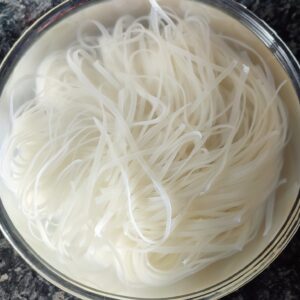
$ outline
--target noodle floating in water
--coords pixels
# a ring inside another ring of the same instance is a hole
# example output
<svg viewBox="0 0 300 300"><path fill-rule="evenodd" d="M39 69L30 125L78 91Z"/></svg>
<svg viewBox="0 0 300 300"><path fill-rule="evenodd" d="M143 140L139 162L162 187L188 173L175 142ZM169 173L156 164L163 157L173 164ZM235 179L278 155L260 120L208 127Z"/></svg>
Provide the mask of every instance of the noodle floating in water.
<svg viewBox="0 0 300 300"><path fill-rule="evenodd" d="M62 260L101 269L113 268L121 281L134 285L162 286L170 284L194 274L209 265L239 251L263 229L266 235L272 225L272 216L276 190L282 181L283 151L287 138L287 115L279 94L280 86L276 86L269 67L254 50L237 40L214 31L205 17L186 12L181 16L159 6L155 0L151 0L151 10L149 15L138 18L127 16L120 17L111 29L96 21L88 21L79 28L76 41L67 48L47 56L40 65L35 80L35 95L18 108L14 107L15 94L11 94L10 103L11 130L1 146L0 174L7 187L14 192L27 219L31 233L54 251Z"/></svg>

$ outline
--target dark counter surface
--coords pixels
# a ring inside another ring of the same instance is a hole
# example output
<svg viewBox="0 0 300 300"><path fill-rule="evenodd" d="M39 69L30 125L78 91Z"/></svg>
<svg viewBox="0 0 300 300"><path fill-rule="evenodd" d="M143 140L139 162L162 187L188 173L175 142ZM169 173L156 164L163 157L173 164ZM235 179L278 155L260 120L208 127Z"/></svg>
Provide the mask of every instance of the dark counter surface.
<svg viewBox="0 0 300 300"><path fill-rule="evenodd" d="M300 230L298 232L284 251L269 268L244 287L223 299L232 300L300 300ZM46 300L50 299L57 300L74 300L76 298L61 291L36 274L15 252L0 232L0 300ZM288 45L299 61L300 59L300 0L239 0L245 5L254 12L276 30L279 35ZM62 2L61 0L0 0L0 62L18 37L35 19L54 6Z"/></svg>

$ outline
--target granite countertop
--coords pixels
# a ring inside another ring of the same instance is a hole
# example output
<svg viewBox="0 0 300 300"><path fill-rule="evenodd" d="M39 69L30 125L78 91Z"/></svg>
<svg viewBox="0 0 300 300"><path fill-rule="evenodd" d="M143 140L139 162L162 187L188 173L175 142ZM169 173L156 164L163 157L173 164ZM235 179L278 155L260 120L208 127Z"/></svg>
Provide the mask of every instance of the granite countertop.
<svg viewBox="0 0 300 300"><path fill-rule="evenodd" d="M272 265L256 278L244 287L223 299L232 300L295 300L300 299L300 232L299 230L288 246ZM22 260L15 252L0 232L0 300L45 300L49 299L58 300L68 299L77 299L61 291L49 283L38 275L29 267ZM288 45L299 61L300 59L300 0L238 0L263 19L277 31L279 35ZM23 30L27 27L39 16L54 6L62 2L62 0L0 0L0 62Z"/></svg>

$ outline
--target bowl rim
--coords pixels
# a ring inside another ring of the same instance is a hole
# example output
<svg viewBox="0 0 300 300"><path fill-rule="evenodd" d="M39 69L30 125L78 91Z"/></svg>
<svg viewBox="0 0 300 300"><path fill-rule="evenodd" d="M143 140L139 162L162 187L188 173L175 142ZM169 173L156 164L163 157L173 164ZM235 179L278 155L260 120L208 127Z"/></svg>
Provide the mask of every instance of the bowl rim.
<svg viewBox="0 0 300 300"><path fill-rule="evenodd" d="M270 241L265 249L242 269L220 282L210 287L192 293L171 297L159 298L164 300L175 299L218 299L236 290L250 281L264 270L284 249L296 232L300 226L300 190L291 211L286 220L274 238ZM3 234L17 252L25 261L30 267L47 280L56 286L67 292L83 299L99 299L103 296L118 299L142 299L133 297L119 295L103 291L83 285L68 277L54 268L38 255L23 238L10 219L5 209L0 194L0 228ZM289 48L271 27L243 5L232 0L193 0L191 1L202 3L220 10L237 20L254 34L272 53L290 78L292 82L300 103L300 65ZM89 6L110 0L67 0L53 8L39 18L21 35L5 57L0 65L0 95L2 93L7 80L22 55L35 41L41 34L48 30L58 22L72 14L77 12L82 6ZM141 298L144 300L149 300L152 298Z"/></svg>

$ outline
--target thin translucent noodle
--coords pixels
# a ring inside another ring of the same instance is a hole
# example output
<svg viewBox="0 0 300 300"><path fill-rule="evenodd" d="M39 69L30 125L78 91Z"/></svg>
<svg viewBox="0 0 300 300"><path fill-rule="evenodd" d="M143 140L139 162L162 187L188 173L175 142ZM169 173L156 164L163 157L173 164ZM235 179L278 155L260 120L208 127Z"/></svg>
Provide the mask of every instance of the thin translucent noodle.
<svg viewBox="0 0 300 300"><path fill-rule="evenodd" d="M107 28L96 20L89 20L78 29L77 40L65 50L53 53L42 61L35 78L35 95L18 108L14 107L15 93L10 98L11 131L1 146L0 175L8 187L16 194L20 207L27 218L31 233L56 252L62 261L93 268L114 268L120 280L133 285L167 285L189 276L211 264L242 250L263 229L266 235L272 226L272 216L277 187L282 183L283 150L287 139L287 115L279 93L283 83L277 87L268 66L254 50L231 37L222 35L212 29L206 17L185 13L183 18L161 7L153 0L149 15L136 19L127 15L118 19L113 28ZM98 35L88 35L91 28L98 30Z"/></svg>

